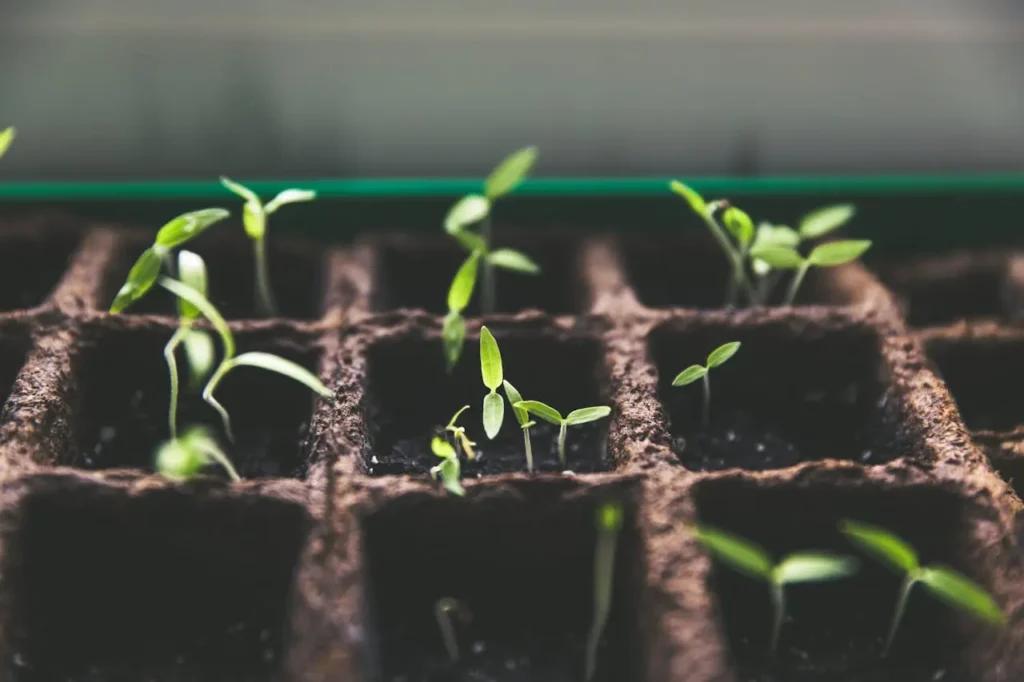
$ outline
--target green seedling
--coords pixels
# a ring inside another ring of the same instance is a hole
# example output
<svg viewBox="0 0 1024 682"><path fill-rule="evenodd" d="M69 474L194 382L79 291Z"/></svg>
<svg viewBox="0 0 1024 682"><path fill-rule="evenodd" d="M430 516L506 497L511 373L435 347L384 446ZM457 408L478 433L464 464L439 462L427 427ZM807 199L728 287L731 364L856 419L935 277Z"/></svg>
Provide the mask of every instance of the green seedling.
<svg viewBox="0 0 1024 682"><path fill-rule="evenodd" d="M527 147L510 154L493 170L486 180L483 194L471 194L463 197L449 210L444 222L445 231L454 238L470 253L479 253L483 261L481 310L485 314L494 313L496 306L496 289L494 268L500 268L527 274L537 274L540 268L526 255L511 249L493 249L491 215L494 203L499 199L511 193L527 176L535 163L537 152L536 147ZM479 232L473 232L469 227L478 223L482 224Z"/></svg>
<svg viewBox="0 0 1024 682"><path fill-rule="evenodd" d="M598 406L575 409L563 418L558 411L542 402L531 400L516 402L513 407L522 409L550 423L560 427L558 439L558 454L563 467L566 463L566 445L567 427L585 424L602 419L610 415L612 409L607 406Z"/></svg>
<svg viewBox="0 0 1024 682"><path fill-rule="evenodd" d="M596 516L597 534L594 569L594 613L586 644L585 675L586 682L592 680L596 670L598 646L607 623L611 608L613 595L613 581L617 539L623 523L623 508L619 502L606 502L598 507Z"/></svg>
<svg viewBox="0 0 1024 682"><path fill-rule="evenodd" d="M789 554L776 564L765 550L755 544L724 531L707 526L700 526L695 529L696 537L710 553L739 572L769 584L774 613L770 649L774 656L785 617L785 586L796 583L817 582L836 580L849 576L856 572L859 562L854 558L819 552L805 552Z"/></svg>
<svg viewBox="0 0 1024 682"><path fill-rule="evenodd" d="M240 477L227 456L221 449L216 441L205 427L190 427L181 437L169 439L158 448L156 459L156 468L159 473L173 480L184 481L195 477L207 466L214 464L220 465L226 472L232 481L240 481Z"/></svg>
<svg viewBox="0 0 1024 682"><path fill-rule="evenodd" d="M708 427L710 420L710 370L723 364L733 357L741 346L741 342L729 342L718 347L709 354L705 365L693 365L680 372L675 378L671 384L676 387L683 386L693 383L699 379L703 379L703 424Z"/></svg>
<svg viewBox="0 0 1024 682"><path fill-rule="evenodd" d="M473 251L456 273L449 290L447 302L448 306L448 313L444 319L442 335L447 369L449 373L453 370L461 354L465 338L466 324L462 313L469 303L476 283L478 267L481 252Z"/></svg>
<svg viewBox="0 0 1024 682"><path fill-rule="evenodd" d="M9 127L0 132L0 156L2 158L12 143L16 135L16 129L13 127Z"/></svg>
<svg viewBox="0 0 1024 682"><path fill-rule="evenodd" d="M448 656L452 663L459 663L460 655L453 620L453 615L463 621L467 621L472 617L465 606L452 597L441 597L435 604L435 615Z"/></svg>
<svg viewBox="0 0 1024 682"><path fill-rule="evenodd" d="M886 639L883 656L888 653L905 611L912 588L919 583L923 585L935 596L952 606L997 626L1004 626L1007 620L993 598L979 586L953 569L940 565L921 566L916 551L902 539L882 528L868 524L847 520L840 523L840 529L854 544L887 566L903 574L903 580Z"/></svg>
<svg viewBox="0 0 1024 682"><path fill-rule="evenodd" d="M518 391L511 383L506 380L503 383L507 399L513 407L513 412L524 434L524 442L527 465L528 472L532 473L534 469L532 446L529 429L537 423L530 419L528 411L520 407L515 406L523 400L521 395Z"/></svg>
<svg viewBox="0 0 1024 682"><path fill-rule="evenodd" d="M842 265L858 259L871 247L871 240L845 240L822 244L814 248L805 259L795 247L769 246L752 250L750 256L765 262L772 268L782 270L795 270L785 301L785 305L792 305L802 282L811 267L832 267Z"/></svg>
<svg viewBox="0 0 1024 682"><path fill-rule="evenodd" d="M223 347L223 357L202 391L202 399L216 410L221 417L226 435L230 441L234 441L230 417L224 406L215 399L214 394L219 384L229 372L238 367L254 367L274 372L290 378L308 387L322 397L331 397L333 394L315 375L296 363L272 354L263 352L249 352L236 356L236 345L233 335L224 319L216 308L197 290L179 281L161 276L158 281L160 285L179 298L194 306L212 325L221 339Z"/></svg>
<svg viewBox="0 0 1024 682"><path fill-rule="evenodd" d="M452 494L458 496L464 496L465 491L460 482L461 468L457 452L450 442L438 436L434 436L431 443L431 447L433 454L442 459L441 463L431 468L430 473L435 480L440 477L445 488Z"/></svg>
<svg viewBox="0 0 1024 682"><path fill-rule="evenodd" d="M487 437L492 440L497 436L502 426L504 415L504 402L496 390L503 384L503 374L501 354L496 341L487 327L483 326L480 333L480 355L482 380L489 393L484 397L483 406L483 425Z"/></svg>
<svg viewBox="0 0 1024 682"><path fill-rule="evenodd" d="M465 405L456 412L446 426L445 431L452 434L453 439L462 449L468 459L473 460L477 458L474 449L476 443L470 440L466 434L465 427L456 426L456 422L463 412L471 407L469 405Z"/></svg>
<svg viewBox="0 0 1024 682"><path fill-rule="evenodd" d="M232 192L246 201L243 207L243 224L246 234L254 243L256 308L263 316L272 316L277 314L277 306L273 294L267 260L266 239L268 217L287 204L312 201L316 198L316 193L310 190L292 189L284 190L268 203L264 204L254 192L246 187L225 177L221 177L221 183Z"/></svg>

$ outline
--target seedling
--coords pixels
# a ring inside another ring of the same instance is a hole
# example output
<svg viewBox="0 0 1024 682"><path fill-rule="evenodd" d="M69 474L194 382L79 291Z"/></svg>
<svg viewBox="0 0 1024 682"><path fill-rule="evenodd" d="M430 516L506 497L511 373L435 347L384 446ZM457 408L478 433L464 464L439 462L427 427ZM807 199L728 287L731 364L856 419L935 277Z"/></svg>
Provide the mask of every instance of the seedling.
<svg viewBox="0 0 1024 682"><path fill-rule="evenodd" d="M563 418L558 411L542 402L531 400L516 402L513 407L518 407L548 422L560 427L558 439L558 454L563 467L566 463L566 443L567 427L584 424L602 419L610 415L612 409L607 406L598 406L575 409Z"/></svg>
<svg viewBox="0 0 1024 682"><path fill-rule="evenodd" d="M435 616L449 657L452 663L458 663L460 658L456 635L452 618L453 614L461 620L465 621L470 619L470 613L460 602L451 597L441 597L435 604Z"/></svg>
<svg viewBox="0 0 1024 682"><path fill-rule="evenodd" d="M16 132L15 127L9 127L0 132L0 157L3 157L15 138Z"/></svg>
<svg viewBox="0 0 1024 682"><path fill-rule="evenodd" d="M286 204L310 201L316 199L316 193L310 190L288 189L281 192L273 199L264 205L256 194L248 188L225 177L221 177L221 183L231 191L245 200L243 211L243 226L248 237L253 240L255 264L255 277L256 307L261 315L270 316L277 314L277 307L272 289L267 261L266 244L267 221L269 216Z"/></svg>
<svg viewBox="0 0 1024 682"><path fill-rule="evenodd" d="M612 604L614 568L617 540L623 521L623 506L617 502L606 502L598 507L596 516L597 534L594 569L594 614L586 645L585 680L589 682L593 677L596 670L597 649L608 620Z"/></svg>
<svg viewBox="0 0 1024 682"><path fill-rule="evenodd" d="M473 194L462 197L449 211L444 222L446 232L454 238L470 253L479 253L483 260L481 309L484 314L492 314L496 307L495 267L528 274L537 274L540 268L523 253L510 249L492 249L491 210L497 200L509 194L525 179L535 162L538 150L534 147L527 147L510 154L493 170L486 180L483 195ZM469 227L478 223L482 225L479 233L471 231Z"/></svg>
<svg viewBox="0 0 1024 682"><path fill-rule="evenodd" d="M435 480L440 477L445 488L452 494L458 496L464 496L465 491L460 482L461 468L456 450L447 440L435 435L431 443L432 452L442 459L441 463L431 468L430 473Z"/></svg>
<svg viewBox="0 0 1024 682"><path fill-rule="evenodd" d="M751 251L751 256L764 262L775 269L796 271L787 293L784 305L792 305L802 282L810 267L833 267L851 262L861 257L871 246L871 240L845 240L822 244L814 248L805 259L795 247L768 246Z"/></svg>
<svg viewBox="0 0 1024 682"><path fill-rule="evenodd" d="M483 326L480 333L480 355L482 380L489 393L484 397L483 406L483 425L487 437L492 440L497 436L503 423L504 411L504 402L496 390L503 384L503 374L501 354L496 341L487 327Z"/></svg>
<svg viewBox="0 0 1024 682"><path fill-rule="evenodd" d="M232 481L240 481L240 477L227 456L220 448L216 441L205 427L190 427L180 438L173 438L161 445L158 449L156 457L156 470L172 480L188 480L198 475L203 468L212 464L218 464L224 469Z"/></svg>
<svg viewBox="0 0 1024 682"><path fill-rule="evenodd" d="M710 422L710 370L723 364L733 357L741 346L741 342L729 342L718 347L709 354L705 365L693 365L680 372L671 383L675 387L687 385L693 383L699 379L703 379L703 422L706 427Z"/></svg>
<svg viewBox="0 0 1024 682"><path fill-rule="evenodd" d="M462 315L472 296L476 280L480 255L480 251L473 251L456 273L449 290L447 303L448 307L448 313L444 321L442 335L447 369L449 373L453 370L459 359L464 343L466 327L465 320Z"/></svg>
<svg viewBox="0 0 1024 682"><path fill-rule="evenodd" d="M963 575L948 567L936 564L921 566L916 551L902 539L882 528L868 524L847 520L840 523L840 529L854 544L887 566L904 575L882 655L888 653L906 608L911 591L915 584L921 583L935 596L952 606L998 626L1005 626L1006 618L992 597L980 587Z"/></svg>
<svg viewBox="0 0 1024 682"><path fill-rule="evenodd" d="M470 440L466 434L464 427L456 426L456 422L463 412L471 407L469 405L465 405L456 412L446 426L445 431L451 434L456 443L461 446L468 460L473 460L477 457L473 449L476 443Z"/></svg>
<svg viewBox="0 0 1024 682"><path fill-rule="evenodd" d="M776 564L765 550L755 544L724 531L707 526L700 526L695 529L696 536L709 552L737 571L755 579L764 581L769 585L774 613L770 649L774 656L785 617L785 586L796 583L819 582L841 579L855 573L859 563L855 558L819 552L805 552L789 554Z"/></svg>
<svg viewBox="0 0 1024 682"><path fill-rule="evenodd" d="M515 406L522 401L522 396L514 386L506 380L503 383L507 399L513 407L513 412L524 434L524 442L527 465L528 472L532 473L534 469L532 447L529 429L537 423L534 421L530 420L528 411L520 407Z"/></svg>

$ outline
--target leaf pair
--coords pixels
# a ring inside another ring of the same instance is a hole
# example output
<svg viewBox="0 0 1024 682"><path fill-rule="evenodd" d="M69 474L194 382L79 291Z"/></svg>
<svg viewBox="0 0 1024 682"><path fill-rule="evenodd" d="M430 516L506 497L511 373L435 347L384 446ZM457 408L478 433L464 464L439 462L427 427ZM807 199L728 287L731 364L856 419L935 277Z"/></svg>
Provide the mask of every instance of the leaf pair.
<svg viewBox="0 0 1024 682"><path fill-rule="evenodd" d="M445 488L455 496L464 496L465 491L460 482L461 468L458 456L453 446L447 440L435 435L432 440L431 447L433 454L441 458L442 462L430 469L431 476L436 479L440 477Z"/></svg>
<svg viewBox="0 0 1024 682"><path fill-rule="evenodd" d="M605 406L596 406L577 409L572 411L563 418L561 414L552 407L542 402L533 400L514 402L513 408L525 411L559 427L558 446L558 454L563 467L566 463L566 449L567 427L580 425L599 420L609 416L612 408Z"/></svg>
<svg viewBox="0 0 1024 682"><path fill-rule="evenodd" d="M474 460L476 456L474 449L476 443L470 440L466 434L465 427L461 427L456 425L458 419L464 411L470 408L470 405L465 405L454 414L445 428L445 431L452 433L453 437L462 448L468 460Z"/></svg>
<svg viewBox="0 0 1024 682"><path fill-rule="evenodd" d="M493 440L499 434L504 418L504 401L496 390L503 385L503 372L501 355L496 341L488 328L484 325L481 329L480 338L480 351L481 373L483 383L490 392L484 397L483 406L483 424L485 432L488 438Z"/></svg>
<svg viewBox="0 0 1024 682"><path fill-rule="evenodd" d="M674 378L672 385L676 387L688 385L703 378L703 395L702 410L703 422L706 427L710 422L710 379L709 374L710 370L723 364L733 357L741 347L741 342L728 342L718 347L709 354L704 365L692 365L681 372Z"/></svg>
<svg viewBox="0 0 1024 682"><path fill-rule="evenodd" d="M252 190L223 176L219 179L222 185L246 201L243 207L243 225L248 236L254 240L264 239L266 232L266 219L284 205L294 203L311 201L316 199L316 192L311 190L291 189L283 190L265 205Z"/></svg>
<svg viewBox="0 0 1024 682"><path fill-rule="evenodd" d="M778 269L797 269L810 266L823 267L833 267L851 262L861 257L871 246L871 242L867 240L845 240L822 244L814 248L806 259L794 247L776 246L766 246L753 249L751 255L765 262L772 267Z"/></svg>

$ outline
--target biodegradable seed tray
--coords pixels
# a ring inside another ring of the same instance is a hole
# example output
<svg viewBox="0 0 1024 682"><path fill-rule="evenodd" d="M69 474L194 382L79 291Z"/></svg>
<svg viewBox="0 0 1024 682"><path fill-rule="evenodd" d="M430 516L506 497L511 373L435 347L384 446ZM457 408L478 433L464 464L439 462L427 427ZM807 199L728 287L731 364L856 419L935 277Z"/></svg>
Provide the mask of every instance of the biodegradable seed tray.
<svg viewBox="0 0 1024 682"><path fill-rule="evenodd" d="M153 448L166 437L167 376L161 349L176 327L171 298L156 293L120 317L104 311L150 235L48 215L1 228L0 380L6 399L0 430L0 614L4 679L15 681L191 681L578 682L593 599L594 506L618 498L627 510L616 558L613 608L598 662L599 682L1018 682L1024 679L1024 569L1013 520L1023 504L1003 478L1024 481L1024 333L1009 325L1016 303L1012 259L984 256L959 268L925 263L883 273L892 291L859 264L812 273L796 307L722 311L726 265L704 234L675 238L557 233L516 244L538 259L545 273L536 279L499 274L498 313L483 320L471 314L464 356L451 377L444 372L440 335L445 292L460 255L442 236L380 235L343 248L271 239L271 268L283 318L252 320L250 252L239 226L213 230L188 247L208 258L212 299L228 317L241 350L269 350L304 364L337 393L325 400L270 374L243 371L226 379L221 396L236 420L237 443L228 451L245 480L235 485L214 476L179 485L152 474ZM890 656L879 657L900 577L867 560L856 578L840 583L794 588L777 658L766 655L771 614L767 590L708 559L686 526L698 520L726 528L765 545L775 556L808 547L853 553L836 529L843 517L885 525L915 545L924 561L948 563L988 588L1011 620L1008 628L994 631L916 591ZM561 472L551 430L534 430L538 474L525 474L520 432L510 417L493 442L481 433L478 338L485 321L501 347L506 375L522 393L566 410L596 403L613 407L612 418L570 431L569 469ZM462 420L484 457L464 467L465 498L453 498L428 477L430 436L467 402L474 407ZM741 340L741 353L715 373L711 426L701 426L699 387L671 388L672 376L722 342ZM463 663L450 666L432 613L438 597L457 596L473 615L458 627ZM967 301L932 300L944 273L978 282ZM217 423L213 412L190 394L181 403L181 423ZM971 325L948 320L973 314L996 319Z"/></svg>

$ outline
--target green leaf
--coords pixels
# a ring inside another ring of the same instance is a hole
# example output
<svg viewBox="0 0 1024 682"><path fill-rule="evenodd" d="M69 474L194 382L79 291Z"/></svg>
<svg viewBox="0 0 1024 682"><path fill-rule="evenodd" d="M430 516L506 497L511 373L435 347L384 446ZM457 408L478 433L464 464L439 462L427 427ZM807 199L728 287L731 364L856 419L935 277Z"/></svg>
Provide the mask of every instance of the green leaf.
<svg viewBox="0 0 1024 682"><path fill-rule="evenodd" d="M855 212L854 206L848 204L825 207L817 210L804 217L799 228L799 233L803 239L813 239L821 237L845 224L852 218Z"/></svg>
<svg viewBox="0 0 1024 682"><path fill-rule="evenodd" d="M182 343L188 362L190 378L193 386L199 385L213 370L215 362L215 352L213 339L206 331L192 329L188 331L182 339Z"/></svg>
<svg viewBox="0 0 1024 682"><path fill-rule="evenodd" d="M912 573L918 571L919 563L915 550L903 540L883 528L855 521L845 520L840 525L840 529L854 544L903 573Z"/></svg>
<svg viewBox="0 0 1024 682"><path fill-rule="evenodd" d="M460 408L451 418L449 422L446 427L446 430L450 430L454 429L457 421L461 414L467 410L470 409L470 405L467 404Z"/></svg>
<svg viewBox="0 0 1024 682"><path fill-rule="evenodd" d="M598 507L596 518L598 530L608 532L616 532L622 527L624 515L622 504L616 501L611 502L605 502Z"/></svg>
<svg viewBox="0 0 1024 682"><path fill-rule="evenodd" d="M494 200L511 192L522 182L529 173L537 158L537 147L530 146L518 150L506 157L491 173L485 181L485 194L489 199Z"/></svg>
<svg viewBox="0 0 1024 682"><path fill-rule="evenodd" d="M739 571L754 577L770 581L772 577L772 562L769 555L763 549L752 543L730 533L706 526L698 526L696 530L696 535L699 541L715 556Z"/></svg>
<svg viewBox="0 0 1024 682"><path fill-rule="evenodd" d="M488 215L490 208L490 201L484 196L471 194L463 197L452 206L444 220L445 231L453 235L461 231L466 227L480 221Z"/></svg>
<svg viewBox="0 0 1024 682"><path fill-rule="evenodd" d="M577 409L570 412L565 418L565 423L570 426L583 424L599 420L609 416L611 412L611 408L607 406L596 406Z"/></svg>
<svg viewBox="0 0 1024 682"><path fill-rule="evenodd" d="M132 267L125 282L116 295L109 311L114 314L118 314L143 297L151 288L159 276L163 258L163 249L156 247L150 247L143 252Z"/></svg>
<svg viewBox="0 0 1024 682"><path fill-rule="evenodd" d="M321 382L317 376L297 363L269 353L261 352L247 352L231 359L230 363L232 367L241 366L255 367L280 374L292 379L304 385L323 397L330 397L334 394Z"/></svg>
<svg viewBox="0 0 1024 682"><path fill-rule="evenodd" d="M456 274L449 289L447 303L449 310L461 313L470 302L476 283L480 252L473 252L462 264Z"/></svg>
<svg viewBox="0 0 1024 682"><path fill-rule="evenodd" d="M261 239L265 236L266 230L266 214L263 207L257 202L247 202L243 207L242 217L244 230L249 238L255 240Z"/></svg>
<svg viewBox="0 0 1024 682"><path fill-rule="evenodd" d="M241 184L236 182L225 176L220 176L220 183L233 193L245 200L245 202L249 202L261 204L261 201L253 191Z"/></svg>
<svg viewBox="0 0 1024 682"><path fill-rule="evenodd" d="M699 365L692 365L678 374L673 381L671 385L678 387L690 384L704 377L708 372L706 367Z"/></svg>
<svg viewBox="0 0 1024 682"><path fill-rule="evenodd" d="M460 482L461 465L457 457L455 458L447 458L440 464L440 474L445 488L452 494L460 497L465 495L465 490Z"/></svg>
<svg viewBox="0 0 1024 682"><path fill-rule="evenodd" d="M486 258L491 265L501 268L529 274L536 274L540 272L539 266L523 253L510 249L499 249L489 253Z"/></svg>
<svg viewBox="0 0 1024 682"><path fill-rule="evenodd" d="M233 482L241 480L230 459L205 427L192 427L184 436L187 446L200 453L206 461L219 464L224 468Z"/></svg>
<svg viewBox="0 0 1024 682"><path fill-rule="evenodd" d="M754 226L752 221L748 214L736 207L729 207L723 214L722 218L725 226L741 245L749 244L754 236Z"/></svg>
<svg viewBox="0 0 1024 682"><path fill-rule="evenodd" d="M786 226L776 226L765 222L758 226L752 249L770 247L796 248L800 244L801 238L799 234L791 228Z"/></svg>
<svg viewBox="0 0 1024 682"><path fill-rule="evenodd" d="M459 242L467 252L471 253L475 252L486 253L488 249L487 242L479 235L467 229L453 233L451 236Z"/></svg>
<svg viewBox="0 0 1024 682"><path fill-rule="evenodd" d="M172 480L181 481L188 480L198 475L207 462L202 453L195 448L190 446L185 439L174 439L163 443L159 448L156 455L156 469L162 475Z"/></svg>
<svg viewBox="0 0 1024 682"><path fill-rule="evenodd" d="M220 336L225 347L224 352L225 358L229 359L234 356L235 344L232 332L224 319L219 312L204 296L194 289L176 280L166 277L160 277L158 283L178 297L183 298L196 307L212 324Z"/></svg>
<svg viewBox="0 0 1024 682"><path fill-rule="evenodd" d="M720 366L729 360L737 353L741 346L741 342L729 342L720 346L710 353L707 359L707 367L708 369Z"/></svg>
<svg viewBox="0 0 1024 682"><path fill-rule="evenodd" d="M433 454L441 458L456 458L457 454L453 446L446 440L438 436L434 436L431 443L431 449Z"/></svg>
<svg viewBox="0 0 1024 682"><path fill-rule="evenodd" d="M793 248L774 246L768 246L753 248L750 253L751 257L765 262L774 269L796 269L803 265L804 260L799 253Z"/></svg>
<svg viewBox="0 0 1024 682"><path fill-rule="evenodd" d="M789 555L772 570L775 582L782 584L805 582L816 582L839 579L854 574L858 567L858 561L852 557L836 556L827 554L807 553Z"/></svg>
<svg viewBox="0 0 1024 682"><path fill-rule="evenodd" d="M706 213L707 204L700 194L688 186L677 180L670 181L670 189L675 193L683 197L689 204L694 212L702 216Z"/></svg>
<svg viewBox="0 0 1024 682"><path fill-rule="evenodd" d="M856 260L871 247L872 242L868 240L845 240L823 244L817 247L810 253L808 260L812 265L820 267L828 267L841 265Z"/></svg>
<svg viewBox="0 0 1024 682"><path fill-rule="evenodd" d="M173 248L185 243L215 224L227 218L230 214L227 210L220 208L208 208L183 214L166 223L157 233L154 244L168 248Z"/></svg>
<svg viewBox="0 0 1024 682"><path fill-rule="evenodd" d="M9 148L16 135L16 129L13 127L9 127L0 132L0 157L4 156L4 155Z"/></svg>
<svg viewBox="0 0 1024 682"><path fill-rule="evenodd" d="M504 415L504 401L501 396L496 393L489 393L484 397L483 408L483 424L487 437L493 440L498 434L502 426Z"/></svg>
<svg viewBox="0 0 1024 682"><path fill-rule="evenodd" d="M516 407L516 403L522 402L522 396L514 386L504 379L503 384L509 404L513 406L513 412L518 423L522 426L526 426L529 422L529 413L524 408Z"/></svg>
<svg viewBox="0 0 1024 682"><path fill-rule="evenodd" d="M959 608L993 624L1002 625L1006 624L1006 618L993 598L984 590L965 576L947 567L934 565L922 569L918 580L925 585L935 594L953 606Z"/></svg>
<svg viewBox="0 0 1024 682"><path fill-rule="evenodd" d="M197 254L183 249L178 255L178 276L180 281L194 289L204 296L208 297L207 272L203 259ZM178 305L179 315L187 320L196 319L200 314L199 310L184 299L178 298Z"/></svg>
<svg viewBox="0 0 1024 682"><path fill-rule="evenodd" d="M316 199L317 195L315 191L310 190L292 189L286 189L281 192L265 206L265 213L268 215L272 214L284 205L289 204L303 202L308 202Z"/></svg>
<svg viewBox="0 0 1024 682"><path fill-rule="evenodd" d="M460 358L465 339L466 325L465 320L458 311L450 311L444 319L442 336L447 369L449 373L453 370Z"/></svg>
<svg viewBox="0 0 1024 682"><path fill-rule="evenodd" d="M493 392L502 385L503 379L502 359L498 345L492 334L487 327L483 326L480 332L480 355L482 380L485 386Z"/></svg>
<svg viewBox="0 0 1024 682"><path fill-rule="evenodd" d="M528 400L512 404L515 407L519 407L536 416L550 423L557 425L561 425L563 420L559 412L553 408L539 401Z"/></svg>

